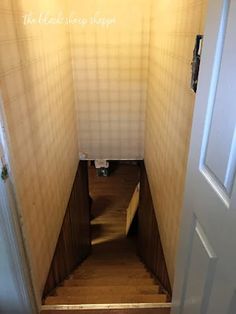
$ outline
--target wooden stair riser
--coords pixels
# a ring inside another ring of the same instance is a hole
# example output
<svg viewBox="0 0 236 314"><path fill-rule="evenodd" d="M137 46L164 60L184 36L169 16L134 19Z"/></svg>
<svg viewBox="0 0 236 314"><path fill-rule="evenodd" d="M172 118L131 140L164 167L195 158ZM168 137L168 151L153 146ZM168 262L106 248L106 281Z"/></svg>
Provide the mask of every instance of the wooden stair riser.
<svg viewBox="0 0 236 314"><path fill-rule="evenodd" d="M162 294L150 295L146 295L139 294L135 295L129 295L125 296L113 295L108 295L94 296L90 295L84 296L71 297L61 296L59 297L51 296L46 299L45 304L49 305L62 304L97 304L118 303L120 304L125 303L162 303L166 302L166 295Z"/></svg>

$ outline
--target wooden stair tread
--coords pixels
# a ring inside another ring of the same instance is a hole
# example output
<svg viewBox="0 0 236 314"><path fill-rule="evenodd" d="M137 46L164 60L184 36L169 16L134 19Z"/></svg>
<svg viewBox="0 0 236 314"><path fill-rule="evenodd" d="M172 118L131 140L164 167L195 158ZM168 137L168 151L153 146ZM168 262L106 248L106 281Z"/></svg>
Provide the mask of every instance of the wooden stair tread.
<svg viewBox="0 0 236 314"><path fill-rule="evenodd" d="M100 262L102 263L96 263L96 267L94 264L87 264L81 265L81 267L74 270L74 272L76 272L80 269L85 269L89 271L95 269L101 270L110 269L118 269L116 270L128 269L126 270L133 269L139 271L147 271L147 268L143 265L133 264L117 263L113 263L115 264Z"/></svg>
<svg viewBox="0 0 236 314"><path fill-rule="evenodd" d="M109 272L104 273L102 272L90 273L86 272L82 273L73 273L73 278L76 279L90 279L95 278L99 279L112 278L114 281L119 278L123 278L124 280L130 278L140 278L138 279L146 278L150 278L151 276L148 272L144 272L138 273L136 271L132 273L133 272L128 272L128 273L124 271L123 273L115 273L111 271Z"/></svg>
<svg viewBox="0 0 236 314"><path fill-rule="evenodd" d="M159 287L154 285L144 286L129 286L125 285L127 286L108 286L86 287L60 287L56 289L52 295L53 296L73 296L90 295L88 294L95 295L101 295L99 294L107 295L111 295L118 294L121 296L129 294L158 294L159 292Z"/></svg>
<svg viewBox="0 0 236 314"><path fill-rule="evenodd" d="M106 254L101 254L102 255L97 254L97 256L91 256L87 261L86 259L86 263L103 262L113 262L111 263L120 262L127 262L125 263L139 262L139 260L137 256L133 254L133 256L129 257L127 256L126 258L121 256L123 255L121 254L116 254L118 255L112 254L108 254L107 253L105 257L104 255Z"/></svg>
<svg viewBox="0 0 236 314"><path fill-rule="evenodd" d="M138 294L136 295L128 295L124 296L116 295L106 295L92 296L94 295L78 296L74 297L68 296L50 296L45 300L45 304L49 305L56 304L96 304L119 303L162 303L166 302L166 295L164 294L152 294L148 295Z"/></svg>
<svg viewBox="0 0 236 314"><path fill-rule="evenodd" d="M102 265L98 266L98 265L95 266L81 265L81 267L77 269L72 273L75 274L83 274L86 272L88 272L90 274L109 273L113 274L120 273L147 273L147 269L143 266L145 265L137 265L133 266L127 265Z"/></svg>
<svg viewBox="0 0 236 314"><path fill-rule="evenodd" d="M116 262L112 263L103 263L89 264L84 263L79 267L74 271L76 271L80 269L86 269L90 270L95 269L103 269L107 268L114 269L124 269L122 268L129 269L137 269L137 270L141 269L146 269L146 267L142 264L140 262L132 263L123 263Z"/></svg>
<svg viewBox="0 0 236 314"><path fill-rule="evenodd" d="M114 256L108 258L104 257L105 256L98 258L100 257L94 257L90 256L89 258L84 261L81 265L88 264L86 265L90 265L94 263L94 262L99 263L108 263L112 265L115 264L140 264L140 261L138 257L136 256L132 256L132 258L128 258L122 257L114 258Z"/></svg>
<svg viewBox="0 0 236 314"><path fill-rule="evenodd" d="M136 278L116 278L116 280L112 279L114 278L106 277L108 278L98 279L70 279L66 280L63 282L63 286L103 286L107 285L114 286L122 286L126 284L128 285L132 285L136 286L141 285L147 286L148 285L153 285L154 283L152 278L144 278L140 279Z"/></svg>
<svg viewBox="0 0 236 314"><path fill-rule="evenodd" d="M135 258L138 259L137 251L136 248L115 248L109 247L111 248L101 249L96 248L98 249L93 248L90 257L91 259L99 257L101 257L105 259L111 255L119 255L119 258L127 259L131 258ZM125 252L125 255L121 255L122 251ZM105 255L104 253L105 250ZM119 254L116 254L117 253Z"/></svg>
<svg viewBox="0 0 236 314"><path fill-rule="evenodd" d="M137 262L117 261L98 261L96 262L96 266L97 268L108 267L120 267L134 268L138 268L138 267L146 269L147 268L143 265L141 264L140 266L139 262ZM94 262L90 263L84 262L80 267L80 268L84 267L89 268L94 268ZM76 270L79 269L78 267Z"/></svg>
<svg viewBox="0 0 236 314"><path fill-rule="evenodd" d="M93 249L91 258L95 258L100 256L104 258L106 258L110 256L114 257L117 256L122 257L122 255L126 258L128 259L136 256L137 259L138 257L136 254L136 250L135 248L127 247L113 247L115 248L110 247L108 248L101 249L103 248L101 248Z"/></svg>
<svg viewBox="0 0 236 314"><path fill-rule="evenodd" d="M106 251L108 253L107 249L108 250L129 250L132 252L134 252L136 249L135 245L131 243L128 243L124 242L125 238L119 238L121 239L116 239L116 243L113 242L115 241L105 242L103 243L93 247L92 250L92 254L95 252L102 252ZM129 254L129 251L127 251L127 254Z"/></svg>
<svg viewBox="0 0 236 314"><path fill-rule="evenodd" d="M117 239L117 244L113 242L115 241L105 242L102 244L98 244L98 245L93 247L92 250L92 254L100 252L104 252L109 253L108 249L114 252L123 250L127 250L126 253L129 254L136 251L136 249L135 244L123 242L126 240L122 238L121 239ZM119 244L118 242L119 240L120 242Z"/></svg>

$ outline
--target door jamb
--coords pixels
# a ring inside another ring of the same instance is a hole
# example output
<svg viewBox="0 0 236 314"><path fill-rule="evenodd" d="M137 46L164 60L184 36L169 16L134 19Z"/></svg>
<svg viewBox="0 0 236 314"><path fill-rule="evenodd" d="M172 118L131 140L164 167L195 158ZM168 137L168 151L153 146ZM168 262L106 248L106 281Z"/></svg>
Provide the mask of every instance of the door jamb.
<svg viewBox="0 0 236 314"><path fill-rule="evenodd" d="M13 275L15 288L22 306L20 310L23 313L39 313L39 304L37 304L37 300L27 256L23 233L21 226L20 217L18 209L19 209L14 188L14 181L10 169L8 142L8 132L5 121L3 101L0 93L0 168L2 173L3 167L6 167L6 174L5 178L0 178L0 214L1 228L3 235L4 241L6 244L7 252L9 260L9 266Z"/></svg>

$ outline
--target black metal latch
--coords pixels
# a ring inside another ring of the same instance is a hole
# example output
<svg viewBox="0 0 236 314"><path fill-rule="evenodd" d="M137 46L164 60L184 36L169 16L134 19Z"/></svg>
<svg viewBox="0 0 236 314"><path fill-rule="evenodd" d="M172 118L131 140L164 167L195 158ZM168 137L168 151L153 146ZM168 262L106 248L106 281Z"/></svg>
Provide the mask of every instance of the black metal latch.
<svg viewBox="0 0 236 314"><path fill-rule="evenodd" d="M203 35L198 35L196 36L195 47L193 53L193 59L191 64L192 66L192 71L191 86L192 90L196 93L197 90L198 80L199 71L201 58L202 45L203 39Z"/></svg>
<svg viewBox="0 0 236 314"><path fill-rule="evenodd" d="M4 181L6 181L9 175L8 174L8 170L6 165L4 165L2 166L1 175L1 179Z"/></svg>
<svg viewBox="0 0 236 314"><path fill-rule="evenodd" d="M3 148L0 142L0 159L1 175L1 179L4 181L6 181L9 175L6 162L5 161L4 155Z"/></svg>

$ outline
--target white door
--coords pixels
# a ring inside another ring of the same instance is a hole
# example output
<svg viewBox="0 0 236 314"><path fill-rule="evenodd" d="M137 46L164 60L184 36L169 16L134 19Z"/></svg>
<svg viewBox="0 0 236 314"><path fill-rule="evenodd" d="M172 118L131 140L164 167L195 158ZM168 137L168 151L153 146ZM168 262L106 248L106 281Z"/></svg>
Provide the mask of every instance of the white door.
<svg viewBox="0 0 236 314"><path fill-rule="evenodd" d="M172 314L236 314L236 186L235 182L236 162L236 15L236 0L210 0L205 33L204 38L198 90L196 100L192 133L182 222L174 288Z"/></svg>

